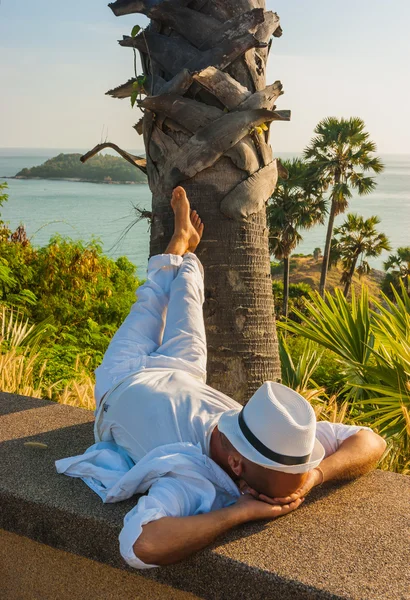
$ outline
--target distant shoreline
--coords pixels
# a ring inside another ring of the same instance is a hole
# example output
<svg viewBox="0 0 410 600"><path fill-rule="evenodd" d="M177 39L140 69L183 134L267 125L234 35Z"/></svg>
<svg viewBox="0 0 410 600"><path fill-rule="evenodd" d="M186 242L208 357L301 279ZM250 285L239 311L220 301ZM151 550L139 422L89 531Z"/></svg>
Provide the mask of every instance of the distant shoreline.
<svg viewBox="0 0 410 600"><path fill-rule="evenodd" d="M147 182L125 181L114 181L94 180L79 178L68 178L46 177L36 177L14 176L1 176L0 179L26 180L34 180L49 181L47 180L56 181L64 181L76 183L79 182L112 185L110 184L119 185L147 185Z"/></svg>

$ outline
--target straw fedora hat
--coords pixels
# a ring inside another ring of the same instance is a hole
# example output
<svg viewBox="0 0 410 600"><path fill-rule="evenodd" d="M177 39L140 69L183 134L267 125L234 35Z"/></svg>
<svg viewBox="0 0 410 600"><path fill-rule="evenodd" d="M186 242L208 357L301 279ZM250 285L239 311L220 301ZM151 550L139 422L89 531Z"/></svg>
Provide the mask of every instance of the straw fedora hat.
<svg viewBox="0 0 410 600"><path fill-rule="evenodd" d="M298 393L284 385L272 382L265 382L251 398L243 409L234 409L223 413L218 422L218 428L228 439L238 452L251 461L269 469L290 473L303 473L313 469L323 460L325 452L323 446L315 437L316 429L316 419L314 411L310 404Z"/></svg>

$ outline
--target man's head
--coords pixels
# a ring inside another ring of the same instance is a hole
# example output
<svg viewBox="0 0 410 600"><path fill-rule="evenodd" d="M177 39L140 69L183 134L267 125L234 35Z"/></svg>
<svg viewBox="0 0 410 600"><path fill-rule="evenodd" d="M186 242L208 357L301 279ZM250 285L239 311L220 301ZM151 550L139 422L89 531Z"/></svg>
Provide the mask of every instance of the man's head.
<svg viewBox="0 0 410 600"><path fill-rule="evenodd" d="M260 494L263 494L272 498L282 498L287 496L299 489L307 477L307 473L294 474L286 473L263 467L251 461L239 453L230 442L224 434L220 433L220 439L224 454L224 463L228 466L232 476L236 479L244 481L249 486Z"/></svg>
<svg viewBox="0 0 410 600"><path fill-rule="evenodd" d="M314 411L308 402L295 391L278 383L266 382L252 397L242 410L230 410L223 414L218 423L218 427L223 455L223 462L233 477L244 480L247 484L258 492L271 497L284 497L295 491L303 484L308 472L316 467L324 457L324 449L315 437L316 429L316 419Z"/></svg>

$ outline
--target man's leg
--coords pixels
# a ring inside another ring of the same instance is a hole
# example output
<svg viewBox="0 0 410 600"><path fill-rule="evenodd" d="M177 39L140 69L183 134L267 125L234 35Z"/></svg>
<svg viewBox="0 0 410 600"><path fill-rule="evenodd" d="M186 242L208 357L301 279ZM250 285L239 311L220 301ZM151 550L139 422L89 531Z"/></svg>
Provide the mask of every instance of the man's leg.
<svg viewBox="0 0 410 600"><path fill-rule="evenodd" d="M189 202L183 189L177 188L178 192L174 195L172 204L176 217L176 228L175 239L171 240L169 249L174 252L180 252L184 254L182 263L171 286L166 322L161 346L151 354L152 360L148 359L148 364L162 364L160 357L166 357L164 364L187 371L205 380L207 355L206 350L206 341L202 307L204 299L203 268L199 260L193 253L203 232L203 225L196 211L190 211ZM178 232L190 226L197 232L198 236L192 235L187 242L178 237Z"/></svg>
<svg viewBox="0 0 410 600"><path fill-rule="evenodd" d="M95 371L96 379L95 394L97 405L105 393L120 379L144 366L143 359L155 350L161 344L167 306L169 298L170 287L177 273L182 260L181 256L169 255L158 255L151 258L148 265L147 281L136 290L138 298L132 307L128 315L112 339L101 364Z"/></svg>
<svg viewBox="0 0 410 600"><path fill-rule="evenodd" d="M170 297L168 306L165 329L161 346L154 352L153 356L161 355L175 359L177 367L187 370L205 380L206 376L207 349L202 305L204 300L203 269L201 264L194 254L188 253L184 257L177 275L171 285Z"/></svg>
<svg viewBox="0 0 410 600"><path fill-rule="evenodd" d="M195 249L200 240L203 230L200 220L195 211L191 213L189 203L182 188L175 188L171 202L175 215L175 229L174 234L164 254L155 256L150 259L148 267L148 277L146 282L137 289L138 299L131 309L130 313L113 338L105 354L102 364L96 371L96 381L95 394L97 405L105 393L116 383L127 375L137 371L145 366L146 357L155 351L161 344L165 318L171 286L183 261L182 255L190 249Z"/></svg>

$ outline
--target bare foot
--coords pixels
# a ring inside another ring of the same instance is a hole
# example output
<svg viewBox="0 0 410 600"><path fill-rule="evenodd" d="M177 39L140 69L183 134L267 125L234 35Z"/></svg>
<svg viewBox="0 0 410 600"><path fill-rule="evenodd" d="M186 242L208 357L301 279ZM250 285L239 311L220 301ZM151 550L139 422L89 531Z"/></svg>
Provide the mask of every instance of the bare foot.
<svg viewBox="0 0 410 600"><path fill-rule="evenodd" d="M195 230L196 234L191 237L190 242L188 249L189 252L194 252L199 243L203 235L204 225L201 220L196 210L191 210L190 219L192 226Z"/></svg>
<svg viewBox="0 0 410 600"><path fill-rule="evenodd" d="M196 211L191 211L189 201L183 188L180 186L174 189L171 201L171 205L175 215L175 226L174 233L168 246L165 253L177 254L181 256L187 252L194 252L199 243L202 236L204 227L199 216Z"/></svg>

